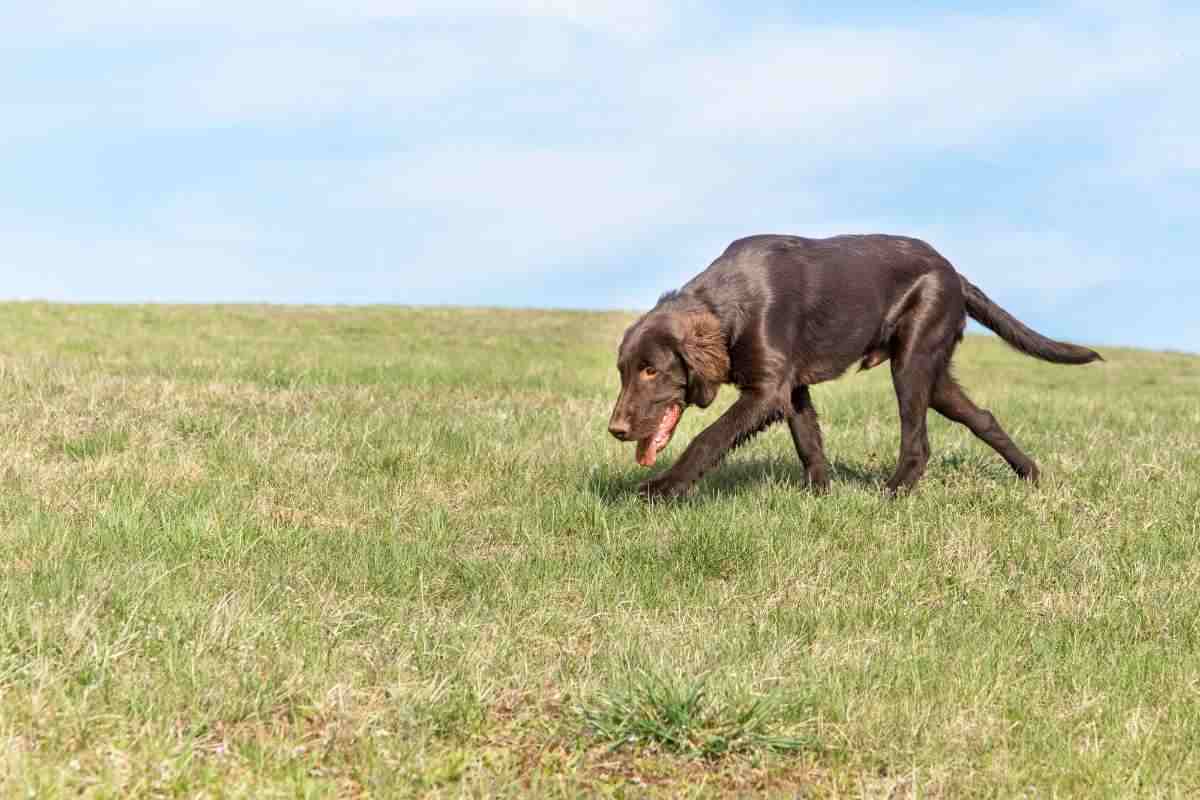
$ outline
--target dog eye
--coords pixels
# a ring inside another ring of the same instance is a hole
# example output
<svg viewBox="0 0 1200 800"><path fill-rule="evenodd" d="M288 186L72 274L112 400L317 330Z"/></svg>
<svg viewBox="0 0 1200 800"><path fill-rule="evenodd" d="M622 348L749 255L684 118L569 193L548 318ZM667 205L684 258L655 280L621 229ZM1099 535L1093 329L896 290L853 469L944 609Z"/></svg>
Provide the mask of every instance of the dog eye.
<svg viewBox="0 0 1200 800"><path fill-rule="evenodd" d="M654 378L658 374L658 370L651 366L647 366L642 369L643 377L648 378Z"/></svg>

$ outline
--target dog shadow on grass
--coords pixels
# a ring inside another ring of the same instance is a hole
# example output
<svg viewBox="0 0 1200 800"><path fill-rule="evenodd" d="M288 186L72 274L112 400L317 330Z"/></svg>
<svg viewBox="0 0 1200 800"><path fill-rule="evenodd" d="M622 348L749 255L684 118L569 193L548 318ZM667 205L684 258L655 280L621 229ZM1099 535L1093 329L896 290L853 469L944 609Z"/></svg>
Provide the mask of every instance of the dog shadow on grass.
<svg viewBox="0 0 1200 800"><path fill-rule="evenodd" d="M686 497L691 501L708 501L723 496L734 496L753 490L756 486L770 482L801 492L810 491L807 480L798 461L794 463L767 458L752 458L721 465L713 470L697 483ZM588 490L606 504L616 504L636 495L639 485L645 480L662 472L622 470L618 472L598 472L588 479ZM873 469L861 464L834 459L830 463L832 484L836 488L839 483L870 489L880 489L890 473L888 469Z"/></svg>

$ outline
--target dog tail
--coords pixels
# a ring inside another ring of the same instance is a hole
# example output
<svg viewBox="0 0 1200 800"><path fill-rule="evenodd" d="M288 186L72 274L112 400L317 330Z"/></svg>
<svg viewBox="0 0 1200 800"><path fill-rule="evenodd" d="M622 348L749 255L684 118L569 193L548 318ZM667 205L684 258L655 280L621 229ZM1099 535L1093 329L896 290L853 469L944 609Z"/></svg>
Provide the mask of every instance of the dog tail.
<svg viewBox="0 0 1200 800"><path fill-rule="evenodd" d="M1047 338L1028 327L992 301L977 287L960 275L968 314L974 319L993 331L1016 350L1031 356L1050 362L1064 364L1083 364L1103 359L1100 354L1087 348Z"/></svg>

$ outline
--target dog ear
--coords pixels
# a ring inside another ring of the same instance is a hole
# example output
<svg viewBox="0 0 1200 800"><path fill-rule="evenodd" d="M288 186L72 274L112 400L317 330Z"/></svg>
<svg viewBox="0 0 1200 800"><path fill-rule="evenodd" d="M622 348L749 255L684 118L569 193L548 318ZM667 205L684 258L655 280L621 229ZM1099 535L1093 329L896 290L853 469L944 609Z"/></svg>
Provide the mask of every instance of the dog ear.
<svg viewBox="0 0 1200 800"><path fill-rule="evenodd" d="M714 401L721 385L729 379L730 361L718 318L709 311L683 314L680 353L687 367L688 377L685 399L688 404L706 408Z"/></svg>

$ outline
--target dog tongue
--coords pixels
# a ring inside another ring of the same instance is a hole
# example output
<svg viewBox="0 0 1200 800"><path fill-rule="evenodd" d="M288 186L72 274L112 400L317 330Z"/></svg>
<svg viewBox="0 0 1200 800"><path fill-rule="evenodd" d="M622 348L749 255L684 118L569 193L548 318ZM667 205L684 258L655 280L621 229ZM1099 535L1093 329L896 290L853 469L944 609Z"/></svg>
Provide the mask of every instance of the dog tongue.
<svg viewBox="0 0 1200 800"><path fill-rule="evenodd" d="M638 441L636 451L636 462L645 467L653 466L660 451L669 442L682 414L682 409L677 405L672 405L665 412L656 431L652 436Z"/></svg>
<svg viewBox="0 0 1200 800"><path fill-rule="evenodd" d="M656 461L657 451L653 446L653 436L637 442L635 459L638 464L645 467L652 467Z"/></svg>

